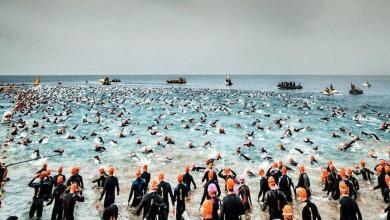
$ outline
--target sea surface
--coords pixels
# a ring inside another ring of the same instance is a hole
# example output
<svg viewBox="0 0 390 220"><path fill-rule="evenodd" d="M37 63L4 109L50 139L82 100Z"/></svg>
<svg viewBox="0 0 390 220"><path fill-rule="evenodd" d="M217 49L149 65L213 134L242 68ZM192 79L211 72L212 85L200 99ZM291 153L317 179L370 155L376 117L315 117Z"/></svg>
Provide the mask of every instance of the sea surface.
<svg viewBox="0 0 390 220"><path fill-rule="evenodd" d="M204 161L221 152L222 160L215 163L218 170L230 165L239 175L245 175L251 188L253 201L258 195L258 177L246 177L246 171L251 170L256 176L260 167L266 169L273 161L282 160L286 163L290 157L307 166L315 189L314 196L324 219L337 219L337 213L327 213L329 208L338 208L335 204L328 201L320 191L319 174L322 166L329 160L334 160L337 166L352 167L362 159L366 160L369 167L373 167L379 158L389 159L387 148L390 144L390 132L377 130L382 122L390 122L390 76L270 76L232 75L233 87L224 86L224 76L218 75L203 76L192 75L186 76L187 85L167 85L165 80L176 76L131 75L127 76L110 76L110 78L120 78L122 82L103 87L98 82L99 76L41 76L42 87L31 88L35 76L0 76L0 84L16 83L37 96L43 102L27 114L14 113L14 123L20 118L27 121L28 130L18 132L16 136L10 135L9 125L0 123L1 159L7 164L31 158L32 151L39 149L44 156L52 155L54 149L65 148L65 154L61 157L52 157L9 167L10 181L5 184L4 204L0 211L0 220L10 215L17 215L23 219L27 218L33 192L27 185L43 162L47 161L54 174L59 165L63 165L65 174L69 176L71 166L79 165L84 179L86 202L77 204L75 219L97 219L100 213L95 207L99 192L93 188L92 180L97 176L99 166L116 166L122 192L117 200L120 207L120 219L136 219L126 206L130 185L136 169L147 163L154 178L163 170L169 182L175 187L177 174L183 171L185 165L197 164L204 166ZM363 184L362 194L367 196L358 201L365 219L376 219L383 208L379 190L373 193ZM203 189L197 189L188 203L187 219L200 219L199 202ZM299 81L304 89L293 91L282 91L277 89L276 84L281 81ZM0 115L13 109L13 97L0 94ZM352 140L348 132L363 139L345 152L337 150L342 144ZM322 95L322 90L331 83L340 93L330 97ZM364 90L364 94L355 96L347 94L352 82ZM155 144L168 134L177 143L163 147ZM101 137L105 141L101 145L107 148L107 152L99 153L93 150L99 141L97 137ZM265 219L256 202L251 219ZM287 128L303 128L290 137L283 135ZM238 145L251 160L247 161L235 153ZM28 137L33 141L27 146L15 143L23 137ZM192 172L198 186L202 188L201 180L202 172ZM146 146L153 148L154 154L143 154L142 149ZM318 159L319 164L310 165L309 158L312 154ZM49 219L52 207L44 209L44 219ZM56 135L55 130L66 127L66 135ZM345 113L332 117L331 113L336 108ZM95 112L102 113L101 123L96 123ZM376 133L380 140L376 140L362 132ZM92 158L98 154L103 164L96 164ZM255 146L250 148L243 146L250 138ZM367 157L371 150L378 155L378 159ZM46 128L32 128L33 120ZM125 118L131 122L125 127L119 126ZM274 122L282 118L282 128L278 128ZM308 136L315 144L308 144L302 141ZM361 86L367 79L372 86L368 88ZM281 142L288 151L281 151L277 147ZM128 156L133 151L139 156L140 160ZM118 138L118 133L123 129L126 138ZM201 147L206 140L213 144L209 147ZM297 182L297 171L289 174ZM67 135L74 135L77 140L67 140ZM332 132L339 134L340 138L329 137ZM187 147L188 141L194 144L194 150ZM72 109L71 115L63 115L67 109ZM227 134L217 133L222 126ZM3 145L12 136L14 142ZM200 117L207 117L206 122L201 122ZM261 152L261 147L267 150L267 155ZM141 145L136 144L137 139L143 140ZM266 156L273 157L270 161L264 160ZM217 120L216 127L209 126ZM48 137L44 142L38 143L44 137ZM253 137L245 136L254 131ZM47 116L49 120L42 120L43 116ZM82 140L84 134L89 140ZM295 148L303 150L302 155ZM339 128L344 128L347 132L342 132ZM154 136L151 130L158 131ZM124 116L117 116L121 111ZM96 137L90 136L95 131ZM235 126L240 122L241 128Z"/></svg>

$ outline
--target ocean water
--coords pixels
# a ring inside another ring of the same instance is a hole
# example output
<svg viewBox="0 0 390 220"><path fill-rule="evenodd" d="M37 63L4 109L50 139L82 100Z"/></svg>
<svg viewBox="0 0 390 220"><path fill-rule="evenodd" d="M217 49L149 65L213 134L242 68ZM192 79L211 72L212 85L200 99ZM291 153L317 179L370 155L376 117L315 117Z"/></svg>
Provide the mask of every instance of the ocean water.
<svg viewBox="0 0 390 220"><path fill-rule="evenodd" d="M65 166L64 173L69 176L70 166L79 165L86 187L85 192L86 202L77 204L75 219L97 219L100 213L95 207L98 191L92 189L92 180L96 175L99 167L112 165L116 167L122 194L117 198L121 218L137 219L130 212L126 205L131 182L134 178L134 171L145 163L149 165L153 177L163 170L169 182L175 187L177 174L183 171L185 165L197 164L204 166L204 162L219 152L223 158L216 163L217 170L229 165L240 175L249 170L256 174L260 167L267 168L273 160L282 160L286 163L289 156L308 167L315 189L320 188L318 181L320 166L333 159L337 166L351 167L362 159L366 159L369 167L373 167L378 160L367 156L369 151L374 150L380 158L388 159L387 147L390 143L390 132L377 130L382 122L389 122L390 112L390 76L232 76L234 85L227 89L223 83L223 76L186 76L188 84L184 85L168 85L163 82L170 76L117 76L123 82L103 87L97 82L98 76L42 76L42 87L31 89L32 76L0 76L0 83L27 83L23 88L37 95L41 102L28 114L15 113L14 122L20 118L27 121L28 130L20 131L14 137L10 135L9 125L0 124L0 139L2 143L13 137L15 141L1 147L1 159L7 163L29 159L33 150L39 149L43 155L52 155L54 149L65 148L65 154L61 157L53 157L9 167L10 180L5 186L4 207L0 209L0 220L12 214L27 218L33 190L26 186L45 160L54 172L59 165ZM366 199L359 202L365 219L377 219L377 214L384 206L371 205L380 203L379 192L362 191ZM202 190L197 189L188 202L188 219L201 219L198 208ZM284 80L298 80L305 88L299 91L279 91L275 85ZM314 199L318 204L324 219L335 219L334 214L324 215L329 207L329 202L323 198L323 194L317 189ZM351 140L348 134L338 129L343 128L362 139L345 152L337 151L340 145ZM0 94L0 113L13 109L12 97ZM94 130L104 141L103 146L107 148L107 152L99 153L93 150L98 138L90 136ZM322 96L322 90L331 83L341 93L331 97ZM352 81L365 91L363 95L353 96L348 94L349 85ZM258 192L258 178L247 178L254 199ZM177 143L163 147L155 144L168 134ZM242 145L247 141L245 134L253 132L254 147L249 148ZM256 203L251 219L260 219L264 216ZM291 137L283 136L286 128L304 128L299 132L294 132ZM27 146L16 144L17 140L26 136L33 141ZM235 154L238 145L251 160L247 161ZM332 108L343 108L344 115L331 116ZM201 181L202 173L193 173L198 187L202 188ZM309 155L314 155L319 161L318 165L309 165ZM153 148L154 154L142 154L144 145ZM66 135L56 135L55 130L66 127ZM34 120L45 126L44 129L31 127ZM44 220L49 218L52 206L44 210ZM371 84L372 88L365 88L360 84L367 79ZM376 133L379 141L360 132ZM93 158L99 154L103 164L95 164ZM129 126L121 127L120 122L125 119L130 119ZM128 157L131 151L135 151L141 160ZM73 110L71 115L55 116L69 109ZM276 146L282 142L288 151L280 151ZM151 124L158 133L152 136L148 128ZM100 125L95 118L96 111L102 114ZM308 136L315 144L307 144L302 141ZM122 128L126 138L118 138L117 134ZM274 122L282 118L282 128L278 128ZM201 146L206 141L210 141L213 146L205 148ZM218 134L219 127L225 128L226 134ZM262 146L268 151L267 156L260 152ZM332 132L339 134L340 138L329 137ZM191 141L196 147L190 150L187 146ZM296 181L297 172L293 171L290 175ZM260 121L258 125L264 129L257 129L253 122ZM218 119L215 129L209 124ZM76 140L65 139L69 135L74 135ZM39 139L48 137L47 141L40 144ZM271 161L263 160L265 156L273 157ZM303 154L296 151L296 147L304 150ZM206 122L202 123L199 117L206 117ZM137 139L143 140L141 145L136 144ZM51 121L41 120L46 115ZM235 123L240 123L242 128L236 128ZM57 116L59 123L52 123ZM84 134L89 140L80 139ZM320 118L329 117L329 122ZM318 152L312 149L318 145ZM89 122L83 124L83 118ZM117 116L122 111L123 117ZM188 120L195 119L193 123Z"/></svg>

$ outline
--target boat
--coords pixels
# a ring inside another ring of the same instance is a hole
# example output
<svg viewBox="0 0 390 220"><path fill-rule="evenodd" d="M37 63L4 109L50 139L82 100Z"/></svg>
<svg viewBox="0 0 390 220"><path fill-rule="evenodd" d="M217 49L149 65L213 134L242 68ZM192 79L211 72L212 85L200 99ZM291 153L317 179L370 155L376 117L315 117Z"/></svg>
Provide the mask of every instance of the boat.
<svg viewBox="0 0 390 220"><path fill-rule="evenodd" d="M303 88L300 83L297 86L295 82L281 82L280 83L279 82L277 86L279 89L283 89L292 90L301 89Z"/></svg>
<svg viewBox="0 0 390 220"><path fill-rule="evenodd" d="M102 85L111 85L111 82L109 78L107 77L104 78L99 80L100 83L102 83Z"/></svg>
<svg viewBox="0 0 390 220"><path fill-rule="evenodd" d="M120 82L122 81L118 78L119 79L116 78L114 79L112 79L111 82Z"/></svg>
<svg viewBox="0 0 390 220"><path fill-rule="evenodd" d="M232 81L230 77L231 76L227 74L225 77L225 85L228 86L232 86L233 85Z"/></svg>
<svg viewBox="0 0 390 220"><path fill-rule="evenodd" d="M332 84L330 86L325 88L323 94L329 96L333 95L338 93L338 91L334 88Z"/></svg>
<svg viewBox="0 0 390 220"><path fill-rule="evenodd" d="M2 122L3 123L10 123L12 120L12 112L8 111L7 111L3 113Z"/></svg>
<svg viewBox="0 0 390 220"><path fill-rule="evenodd" d="M366 80L362 85L365 87L371 87L371 84Z"/></svg>
<svg viewBox="0 0 390 220"><path fill-rule="evenodd" d="M34 86L39 86L41 82L40 77L38 77L34 82Z"/></svg>
<svg viewBox="0 0 390 220"><path fill-rule="evenodd" d="M357 88L355 84L351 83L351 89L349 91L350 94L355 95L363 94L363 90Z"/></svg>
<svg viewBox="0 0 390 220"><path fill-rule="evenodd" d="M177 77L176 79L172 79L166 80L167 83L172 84L184 84L186 83L186 79L183 77Z"/></svg>

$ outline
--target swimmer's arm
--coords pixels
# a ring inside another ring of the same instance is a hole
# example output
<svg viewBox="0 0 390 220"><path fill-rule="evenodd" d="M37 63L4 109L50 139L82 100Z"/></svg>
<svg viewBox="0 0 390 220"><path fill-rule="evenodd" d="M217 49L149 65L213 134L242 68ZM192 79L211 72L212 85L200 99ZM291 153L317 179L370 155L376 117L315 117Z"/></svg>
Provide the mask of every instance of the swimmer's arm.
<svg viewBox="0 0 390 220"><path fill-rule="evenodd" d="M224 170L221 169L218 174L218 178L219 177L223 179L225 179L226 176L222 174L222 171ZM210 170L210 172L211 172L211 171Z"/></svg>
<svg viewBox="0 0 390 220"><path fill-rule="evenodd" d="M145 205L147 196L144 196L141 201L136 211L136 214L139 215L140 215L141 210L142 210Z"/></svg>
<svg viewBox="0 0 390 220"><path fill-rule="evenodd" d="M75 197L76 201L80 202L84 202L84 196L80 195L76 195Z"/></svg>
<svg viewBox="0 0 390 220"><path fill-rule="evenodd" d="M196 184L192 176L190 176L192 184L194 185L194 189L196 189Z"/></svg>
<svg viewBox="0 0 390 220"><path fill-rule="evenodd" d="M33 182L35 181L36 177L35 177L29 182L28 186L33 188L38 184L34 183Z"/></svg>
<svg viewBox="0 0 390 220"><path fill-rule="evenodd" d="M233 175L232 176L233 179L235 179L237 175L236 174L232 169L231 171Z"/></svg>
<svg viewBox="0 0 390 220"><path fill-rule="evenodd" d="M250 203L251 206L252 204L252 203L250 191L249 186L248 188L248 196Z"/></svg>
<svg viewBox="0 0 390 220"><path fill-rule="evenodd" d="M134 188L132 185L131 189L128 200L128 203L130 203L130 201L134 192Z"/></svg>
<svg viewBox="0 0 390 220"><path fill-rule="evenodd" d="M221 194L221 192L219 184L216 184L217 188L217 192L218 192L217 196L218 198Z"/></svg>
<svg viewBox="0 0 390 220"><path fill-rule="evenodd" d="M175 198L174 198L172 190L170 186L169 187L168 191L171 198L172 205L174 206L175 204Z"/></svg>
<svg viewBox="0 0 390 220"><path fill-rule="evenodd" d="M103 190L101 194L101 197L99 199L100 202L104 196L106 192L106 188L107 180L103 188Z"/></svg>
<svg viewBox="0 0 390 220"><path fill-rule="evenodd" d="M117 179L116 180L116 184L115 182L117 190L117 194L118 196L120 191L119 184L119 183Z"/></svg>
<svg viewBox="0 0 390 220"><path fill-rule="evenodd" d="M362 220L362 216L359 208L357 204L358 203L355 203L356 207L356 212L358 216L358 220Z"/></svg>

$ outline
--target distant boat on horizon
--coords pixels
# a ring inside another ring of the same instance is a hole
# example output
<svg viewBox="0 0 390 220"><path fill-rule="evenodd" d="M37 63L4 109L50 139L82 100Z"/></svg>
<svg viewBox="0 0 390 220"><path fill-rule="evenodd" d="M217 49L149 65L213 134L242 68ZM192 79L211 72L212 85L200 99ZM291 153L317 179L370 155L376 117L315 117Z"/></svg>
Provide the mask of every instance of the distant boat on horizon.
<svg viewBox="0 0 390 220"><path fill-rule="evenodd" d="M174 79L169 79L165 81L169 84L186 84L186 79L183 77L178 77Z"/></svg>
<svg viewBox="0 0 390 220"><path fill-rule="evenodd" d="M232 86L233 84L231 78L229 74L226 74L225 79L225 85L228 86Z"/></svg>
<svg viewBox="0 0 390 220"><path fill-rule="evenodd" d="M34 86L39 86L41 82L40 77L39 75L38 78L35 80L34 80L33 84L34 82Z"/></svg>

